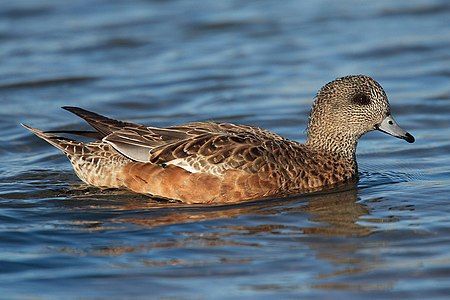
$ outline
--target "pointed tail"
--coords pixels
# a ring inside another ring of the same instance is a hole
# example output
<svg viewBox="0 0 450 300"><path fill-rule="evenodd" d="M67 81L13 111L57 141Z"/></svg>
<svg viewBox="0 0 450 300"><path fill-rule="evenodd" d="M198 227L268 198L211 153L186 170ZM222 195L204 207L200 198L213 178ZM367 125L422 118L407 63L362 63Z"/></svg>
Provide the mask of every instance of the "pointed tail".
<svg viewBox="0 0 450 300"><path fill-rule="evenodd" d="M70 139L64 137L60 137L40 130L29 126L25 124L20 124L25 128L29 130L37 136L43 139L66 154L70 156L83 151L84 145L83 143Z"/></svg>
<svg viewBox="0 0 450 300"><path fill-rule="evenodd" d="M102 138L108 135L125 127L130 127L134 128L139 127L144 127L141 125L115 120L98 114L78 107L64 106L62 108L80 117L86 121L90 125L97 130Z"/></svg>

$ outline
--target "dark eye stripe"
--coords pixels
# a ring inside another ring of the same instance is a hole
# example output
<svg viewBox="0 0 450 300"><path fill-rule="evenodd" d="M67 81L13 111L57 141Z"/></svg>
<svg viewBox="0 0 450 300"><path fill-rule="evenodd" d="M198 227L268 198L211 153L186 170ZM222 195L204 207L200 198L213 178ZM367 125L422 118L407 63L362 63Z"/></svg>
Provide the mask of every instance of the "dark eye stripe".
<svg viewBox="0 0 450 300"><path fill-rule="evenodd" d="M356 104L361 105L366 105L370 104L371 101L370 96L367 95L363 93L359 93L353 96L351 101Z"/></svg>

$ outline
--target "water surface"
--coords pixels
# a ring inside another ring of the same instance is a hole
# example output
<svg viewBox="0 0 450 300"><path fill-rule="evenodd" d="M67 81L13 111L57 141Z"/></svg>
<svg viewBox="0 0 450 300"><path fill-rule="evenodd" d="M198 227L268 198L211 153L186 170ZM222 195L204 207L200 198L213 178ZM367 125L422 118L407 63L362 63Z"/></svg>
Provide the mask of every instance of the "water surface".
<svg viewBox="0 0 450 300"><path fill-rule="evenodd" d="M2 1L0 19L0 298L171 298L300 298L417 298L445 297L450 294L450 156L450 6L447 1L201 1L121 1L85 0L68 1ZM82 185L61 153L19 126L20 121L47 130L87 128L81 121L58 107L65 105L80 106L113 117L156 126L167 126L195 120L218 120L262 126L292 139L304 140L307 117L316 90L331 79L348 74L369 74L384 86L398 122L416 137L417 142L411 145L378 132L368 134L359 142L360 183L331 192L229 206L203 207L161 203L122 191L102 191Z"/></svg>

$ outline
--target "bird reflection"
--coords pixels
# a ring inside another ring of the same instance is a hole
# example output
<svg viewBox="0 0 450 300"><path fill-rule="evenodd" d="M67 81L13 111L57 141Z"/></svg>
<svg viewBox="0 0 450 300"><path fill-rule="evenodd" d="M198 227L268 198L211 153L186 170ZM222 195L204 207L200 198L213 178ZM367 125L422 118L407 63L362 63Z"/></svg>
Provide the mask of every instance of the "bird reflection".
<svg viewBox="0 0 450 300"><path fill-rule="evenodd" d="M329 190L316 193L277 199L268 199L232 205L212 206L190 205L152 200L145 197L114 191L82 190L74 191L72 198L80 198L86 201L70 201L64 205L84 206L86 212L96 213L95 225L90 221L84 221L87 230L101 232L108 230L115 230L116 226L138 225L149 235L147 242L136 244L132 242L124 244L123 236L117 236L118 241L89 249L88 253L105 256L129 255L133 253L159 253L166 250L170 253L174 249L188 249L197 248L208 249L209 258L219 256L221 264L236 264L243 267L247 262L251 262L255 257L246 255L234 257L213 252L222 247L232 247L238 251L242 249L261 249L254 253L261 253L268 242L300 251L305 251L305 246L311 250L315 260L331 263L334 267L318 271L316 288L327 289L343 283L338 278L363 273L371 269L379 258L370 256L370 260L358 253L364 246L365 239L359 238L371 234L373 229L359 220L370 214L369 208L358 202L358 191L355 182ZM202 255L197 260L181 255L167 259L156 258L150 255L143 262L148 267L169 265L186 266L191 273L191 267L197 264L204 266L206 262ZM288 251L289 258L287 266L283 267L283 262L278 262L277 268L296 268L295 264L300 265L298 272L303 272L302 265L310 263L310 258L306 259L301 255L297 256L295 251ZM172 232L171 238L159 237L159 232ZM360 287L344 286L342 288L355 289ZM102 212L106 212L103 219L99 220ZM173 229L167 227L172 225L179 226ZM186 226L195 222L196 226ZM76 226L84 226L78 222Z"/></svg>
<svg viewBox="0 0 450 300"><path fill-rule="evenodd" d="M245 215L270 215L287 214L291 215L299 214L301 218L309 220L308 225L300 229L305 234L317 234L331 236L364 236L371 233L371 229L357 223L361 216L369 214L368 208L357 202L357 189L353 183L336 189L314 194L278 199L270 199L234 205L210 206L185 205L178 203L174 203L151 201L143 201L139 199L130 200L121 202L117 209L137 212L129 217L116 219L115 221L131 223L149 227L153 227L220 219L233 218ZM245 227L249 233L256 231L261 232L274 230L273 225L260 225L256 228Z"/></svg>

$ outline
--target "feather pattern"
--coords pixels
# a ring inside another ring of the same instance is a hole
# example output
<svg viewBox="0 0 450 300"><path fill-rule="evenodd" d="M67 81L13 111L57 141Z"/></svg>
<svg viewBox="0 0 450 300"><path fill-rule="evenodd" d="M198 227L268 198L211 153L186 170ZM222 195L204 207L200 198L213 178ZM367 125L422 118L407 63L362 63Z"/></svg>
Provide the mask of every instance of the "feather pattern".
<svg viewBox="0 0 450 300"><path fill-rule="evenodd" d="M118 151L131 159L142 162L148 162L160 165L168 164L175 165L193 172L201 172L222 175L226 170L235 169L243 170L251 173L256 172L269 163L273 161L273 155L271 151L280 147L289 148L289 144L295 143L271 132L256 127L235 125L227 123L195 122L180 126L165 128L146 127L145 129L141 127L126 127L107 136L102 140L112 145Z"/></svg>
<svg viewBox="0 0 450 300"><path fill-rule="evenodd" d="M123 188L160 197L179 199L189 203L206 202L230 202L272 195L281 195L296 191L314 190L321 186L347 180L355 175L356 165L353 161L319 153L303 144L289 140L267 130L251 126L225 123L197 122L164 128L151 127L112 119L78 108L69 108L96 129L101 136L101 140L86 144L27 127L34 133L63 151L69 158L78 176L85 182L94 186ZM207 189L207 181L212 187L203 194L183 191L183 186L188 182L194 182L188 189L198 189L200 184ZM163 189L165 184L171 188Z"/></svg>
<svg viewBox="0 0 450 300"><path fill-rule="evenodd" d="M370 77L359 75L343 77L327 84L319 92L311 111L308 129L308 138L305 144L289 140L267 130L256 127L226 123L196 122L164 128L152 127L116 120L76 107L64 107L90 124L97 132L75 131L57 131L45 132L26 126L25 127L66 154L80 179L89 184L100 187L126 188L135 192L165 198L175 199L190 203L224 203L317 190L327 186L352 180L357 178L356 147L359 137L378 126L391 113L386 95L380 85ZM94 142L86 143L55 135L57 133L77 135L98 139ZM402 138L412 141L411 135Z"/></svg>

